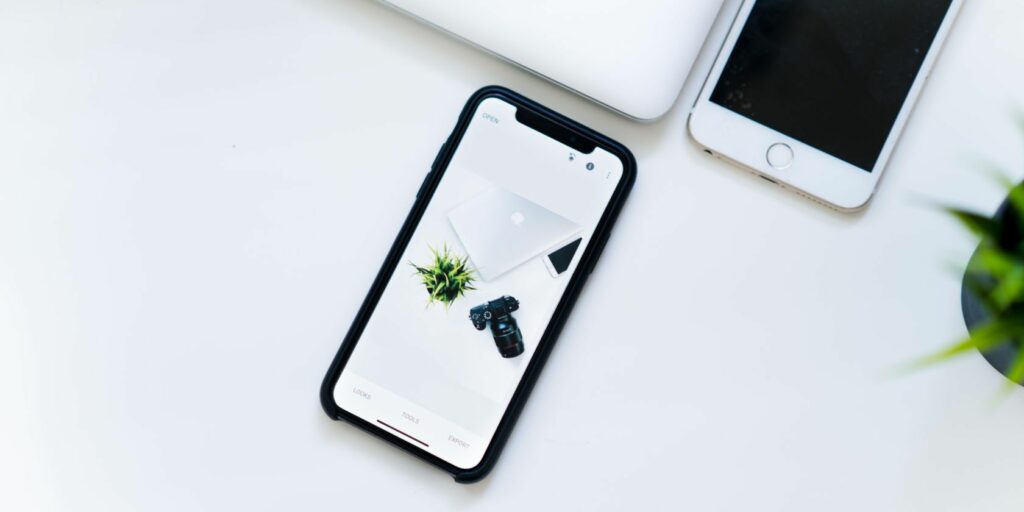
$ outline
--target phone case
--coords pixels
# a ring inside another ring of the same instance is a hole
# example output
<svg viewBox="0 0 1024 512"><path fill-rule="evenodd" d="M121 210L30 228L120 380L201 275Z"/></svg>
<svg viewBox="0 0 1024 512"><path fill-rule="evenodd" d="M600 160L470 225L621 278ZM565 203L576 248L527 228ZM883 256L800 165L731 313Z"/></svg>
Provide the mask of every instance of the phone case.
<svg viewBox="0 0 1024 512"><path fill-rule="evenodd" d="M474 93L465 106L454 130L442 147L420 189L415 203L347 334L322 383L320 397L323 409L331 419L346 421L450 473L458 483L471 483L481 480L492 470L571 310L607 241L614 223L636 180L636 162L630 151L622 145L504 87L487 86ZM579 134L621 158L624 163L623 177L595 230L593 241L581 258L577 271L570 281L537 348L480 464L468 470L458 468L429 453L421 450L338 407L333 398L333 389L355 345L356 337L362 332L423 215L432 196L460 142L479 103L490 97L497 97L539 116L563 129Z"/></svg>

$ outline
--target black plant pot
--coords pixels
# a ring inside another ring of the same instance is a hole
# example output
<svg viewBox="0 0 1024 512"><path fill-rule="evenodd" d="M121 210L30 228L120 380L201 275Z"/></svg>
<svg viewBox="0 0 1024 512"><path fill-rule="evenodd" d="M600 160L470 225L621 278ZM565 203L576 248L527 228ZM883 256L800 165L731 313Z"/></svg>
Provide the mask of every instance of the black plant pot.
<svg viewBox="0 0 1024 512"><path fill-rule="evenodd" d="M989 319L989 315L983 304L979 301L975 293L966 285L966 273L962 283L961 298L962 311L966 326L969 331L973 331L975 327L982 325ZM981 351L984 358L997 370L1005 376L1008 376L1014 362L1020 349L1011 343L1005 343L986 351ZM996 217L1002 217L1009 214L1008 202L1004 202L997 212ZM977 255L977 250L972 257L970 267ZM1021 382L1016 384L1024 386Z"/></svg>

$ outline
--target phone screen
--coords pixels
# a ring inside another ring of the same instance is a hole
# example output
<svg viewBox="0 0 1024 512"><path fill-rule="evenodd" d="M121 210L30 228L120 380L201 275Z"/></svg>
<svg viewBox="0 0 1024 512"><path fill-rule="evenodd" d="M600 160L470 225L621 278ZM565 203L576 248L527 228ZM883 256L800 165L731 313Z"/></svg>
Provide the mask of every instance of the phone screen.
<svg viewBox="0 0 1024 512"><path fill-rule="evenodd" d="M952 4L950 0L757 0L752 9L711 97L712 102L869 172L874 168L927 54Z"/></svg>
<svg viewBox="0 0 1024 512"><path fill-rule="evenodd" d="M494 96L480 102L374 311L359 336L332 392L340 408L461 469L478 466L542 338L593 234L623 178L624 165L618 156L599 147L585 154L518 121L516 106ZM577 240L581 240L564 273L550 273L544 259Z"/></svg>

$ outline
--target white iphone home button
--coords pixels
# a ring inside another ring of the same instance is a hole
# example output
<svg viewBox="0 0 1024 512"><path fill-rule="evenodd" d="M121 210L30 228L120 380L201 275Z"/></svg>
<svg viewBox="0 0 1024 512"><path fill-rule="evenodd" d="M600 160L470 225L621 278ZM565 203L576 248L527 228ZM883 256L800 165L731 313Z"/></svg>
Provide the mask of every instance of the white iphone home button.
<svg viewBox="0 0 1024 512"><path fill-rule="evenodd" d="M794 153L789 145L782 143L778 143L771 146L767 152L767 160L770 166L778 170L784 170L792 165L794 158Z"/></svg>

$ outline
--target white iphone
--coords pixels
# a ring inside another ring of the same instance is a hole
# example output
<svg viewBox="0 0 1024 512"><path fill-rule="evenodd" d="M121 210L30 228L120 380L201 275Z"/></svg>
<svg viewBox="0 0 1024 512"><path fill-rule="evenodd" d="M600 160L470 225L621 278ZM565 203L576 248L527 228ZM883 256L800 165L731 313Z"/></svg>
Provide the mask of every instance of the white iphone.
<svg viewBox="0 0 1024 512"><path fill-rule="evenodd" d="M690 136L713 155L740 164L768 180L802 192L838 210L853 211L864 207L872 196L888 160L963 0L745 0L689 118Z"/></svg>

